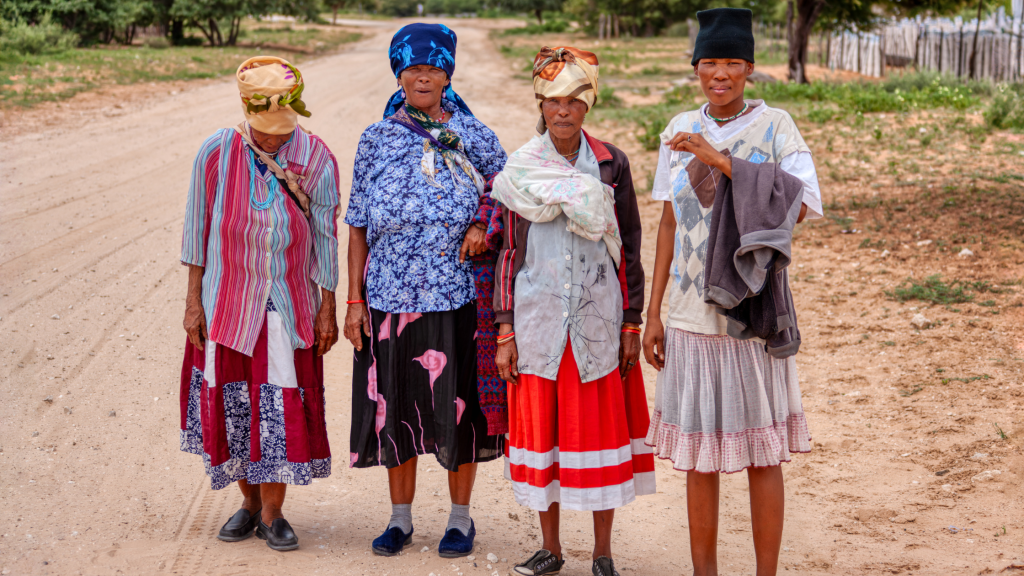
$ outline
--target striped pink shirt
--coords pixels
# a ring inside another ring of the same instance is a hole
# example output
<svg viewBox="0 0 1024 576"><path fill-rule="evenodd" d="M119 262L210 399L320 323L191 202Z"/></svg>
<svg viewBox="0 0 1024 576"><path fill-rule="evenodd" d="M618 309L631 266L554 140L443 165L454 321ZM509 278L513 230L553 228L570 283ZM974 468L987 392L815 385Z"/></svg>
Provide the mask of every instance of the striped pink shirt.
<svg viewBox="0 0 1024 576"><path fill-rule="evenodd" d="M294 349L313 346L313 323L320 306L320 287L335 292L339 277L336 215L339 202L337 161L322 140L299 129L277 154L278 163L299 175L301 186L310 197L311 218L307 220L296 203L279 187L268 208L259 211L252 204L266 202L274 176L268 169L266 176L251 172L248 155L252 153L234 130L222 129L206 140L195 159L184 224L181 262L204 267L202 298L210 340L251 356L264 320L267 300L271 298L285 323ZM255 197L250 200L250 184L255 177Z"/></svg>

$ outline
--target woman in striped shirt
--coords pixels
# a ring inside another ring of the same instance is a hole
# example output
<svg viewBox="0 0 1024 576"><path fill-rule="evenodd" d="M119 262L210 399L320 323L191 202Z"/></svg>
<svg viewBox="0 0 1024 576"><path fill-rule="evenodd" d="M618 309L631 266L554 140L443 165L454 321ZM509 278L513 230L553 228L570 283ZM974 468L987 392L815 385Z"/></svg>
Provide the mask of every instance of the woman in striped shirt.
<svg viewBox="0 0 1024 576"><path fill-rule="evenodd" d="M324 411L323 356L338 340L335 293L338 280L336 210L339 202L337 163L324 142L297 126L298 115L309 116L301 99L304 83L298 70L280 58L258 57L247 60L238 68L237 79L246 121L234 129L221 129L205 141L195 160L185 216L181 260L190 270L184 325L188 334L181 380L181 450L203 456L213 490L237 482L244 497L241 509L221 528L218 538L232 543L256 534L277 551L298 548L298 538L281 513L287 484L304 485L330 474L331 462Z"/></svg>

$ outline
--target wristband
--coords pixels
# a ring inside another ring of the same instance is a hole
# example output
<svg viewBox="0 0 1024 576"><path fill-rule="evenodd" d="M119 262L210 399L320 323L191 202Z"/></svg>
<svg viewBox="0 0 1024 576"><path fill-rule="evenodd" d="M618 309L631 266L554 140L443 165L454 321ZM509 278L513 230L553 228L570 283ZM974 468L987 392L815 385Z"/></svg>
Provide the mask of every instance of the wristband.
<svg viewBox="0 0 1024 576"><path fill-rule="evenodd" d="M345 302L348 305L354 304L365 303L365 300L350 300Z"/></svg>
<svg viewBox="0 0 1024 576"><path fill-rule="evenodd" d="M641 333L639 329L627 328L623 328L622 331L624 333L631 333L635 334L640 335Z"/></svg>

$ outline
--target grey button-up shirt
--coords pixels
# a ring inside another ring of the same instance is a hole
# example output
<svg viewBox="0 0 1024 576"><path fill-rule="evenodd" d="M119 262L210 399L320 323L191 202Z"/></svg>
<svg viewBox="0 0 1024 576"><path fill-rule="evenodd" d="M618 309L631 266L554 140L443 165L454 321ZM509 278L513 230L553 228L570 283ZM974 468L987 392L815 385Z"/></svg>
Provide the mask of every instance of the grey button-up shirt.
<svg viewBox="0 0 1024 576"><path fill-rule="evenodd" d="M515 280L516 315L514 323L519 359L519 372L555 380L568 338L571 344L582 382L589 382L605 376L618 367L621 325L623 319L621 286L616 276L616 269L603 240L591 241L569 231L567 217L563 214L549 222L531 224L523 265ZM598 164L585 139L581 139L581 152L575 167L600 178Z"/></svg>

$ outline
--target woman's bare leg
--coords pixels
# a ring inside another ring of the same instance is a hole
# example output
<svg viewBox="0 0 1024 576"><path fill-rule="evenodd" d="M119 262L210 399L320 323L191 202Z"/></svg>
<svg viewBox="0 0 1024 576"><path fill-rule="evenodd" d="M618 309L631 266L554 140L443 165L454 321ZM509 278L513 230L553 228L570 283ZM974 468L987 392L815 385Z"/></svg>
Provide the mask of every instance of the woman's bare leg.
<svg viewBox="0 0 1024 576"><path fill-rule="evenodd" d="M602 556L612 558L611 547L611 535L615 509L599 511L593 512L595 540L595 545L592 559L596 559Z"/></svg>
<svg viewBox="0 0 1024 576"><path fill-rule="evenodd" d="M560 508L559 503L555 502L550 505L548 510L538 512L541 526L543 541L542 548L548 551L562 561L562 552L560 542Z"/></svg>
<svg viewBox="0 0 1024 576"><path fill-rule="evenodd" d="M717 576L717 535L719 511L719 496L720 482L718 473L706 474L688 471L686 491L691 555L694 568L694 576Z"/></svg>
<svg viewBox="0 0 1024 576"><path fill-rule="evenodd" d="M477 471L477 463L468 463L460 466L457 472L448 471L448 479L451 503L461 505L469 505Z"/></svg>
<svg viewBox="0 0 1024 576"><path fill-rule="evenodd" d="M281 483L264 483L259 485L259 491L262 502L262 519L263 523L269 526L276 518L283 518L282 508L286 493L287 484Z"/></svg>
<svg viewBox="0 0 1024 576"><path fill-rule="evenodd" d="M249 486L248 482L244 479L237 482L243 495L243 500L242 507L250 513L250 516L258 511L262 508L262 502L259 485L253 486Z"/></svg>
<svg viewBox="0 0 1024 576"><path fill-rule="evenodd" d="M753 538L757 565L756 576L775 576L777 572L784 521L784 484L781 466L775 466L764 468L748 468L748 474Z"/></svg>
<svg viewBox="0 0 1024 576"><path fill-rule="evenodd" d="M397 467L388 469L388 476L391 500L393 504L412 504L415 496L417 463L419 457L414 457Z"/></svg>

